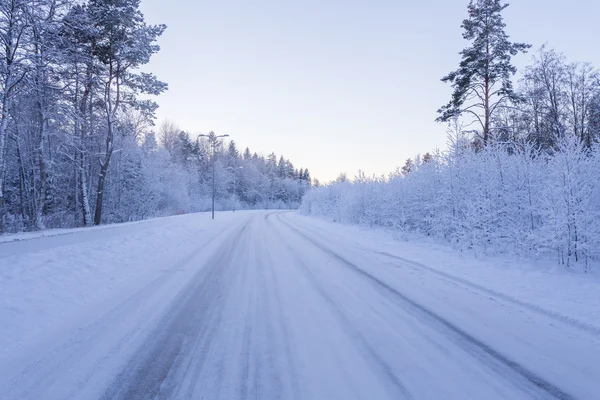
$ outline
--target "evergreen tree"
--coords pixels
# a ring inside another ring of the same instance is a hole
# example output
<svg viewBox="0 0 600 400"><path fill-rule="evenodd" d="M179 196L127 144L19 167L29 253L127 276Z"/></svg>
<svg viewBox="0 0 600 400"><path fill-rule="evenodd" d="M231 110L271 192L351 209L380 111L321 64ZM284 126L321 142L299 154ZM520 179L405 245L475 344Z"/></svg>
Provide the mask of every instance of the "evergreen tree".
<svg viewBox="0 0 600 400"><path fill-rule="evenodd" d="M225 164L227 168L236 169L239 164L240 160L241 160L239 152L237 148L235 141L230 141L227 148L227 152L226 157Z"/></svg>
<svg viewBox="0 0 600 400"><path fill-rule="evenodd" d="M409 174L413 171L414 167L414 163L412 159L410 158L408 158L405 162L405 164L401 169L402 174L405 176Z"/></svg>
<svg viewBox="0 0 600 400"><path fill-rule="evenodd" d="M471 46L461 51L462 59L458 69L445 76L441 81L450 83L454 90L450 102L438 110L439 116L436 121L445 122L465 114L471 114L481 126L483 144L487 144L489 139L492 119L496 110L507 101L518 102L520 99L514 89L510 78L516 73L516 68L511 63L511 58L520 52L526 52L530 45L522 43L512 43L505 32L502 12L509 4L502 4L500 0L471 0L468 7L469 18L463 21L462 28L464 29L463 38L471 42Z"/></svg>
<svg viewBox="0 0 600 400"><path fill-rule="evenodd" d="M283 155L281 156L280 156L277 167L278 173L279 178L285 178L286 176L286 161Z"/></svg>
<svg viewBox="0 0 600 400"><path fill-rule="evenodd" d="M243 155L243 159L246 161L250 160L252 157L249 147L246 147L246 148Z"/></svg>
<svg viewBox="0 0 600 400"><path fill-rule="evenodd" d="M228 156L229 156L231 160L237 160L239 157L239 152L237 149L237 147L235 141L233 141L233 140L229 142L228 149Z"/></svg>
<svg viewBox="0 0 600 400"><path fill-rule="evenodd" d="M311 176L309 170L305 168L303 177L301 178L304 182L305 180L306 185L311 186L312 182ZM316 180L315 180L315 181L319 182Z"/></svg>

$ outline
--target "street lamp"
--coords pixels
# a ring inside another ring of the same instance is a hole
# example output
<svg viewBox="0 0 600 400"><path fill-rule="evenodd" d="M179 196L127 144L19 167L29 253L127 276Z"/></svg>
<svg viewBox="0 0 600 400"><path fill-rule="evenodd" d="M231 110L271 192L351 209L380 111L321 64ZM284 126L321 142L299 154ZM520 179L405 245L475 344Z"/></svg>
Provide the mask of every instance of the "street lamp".
<svg viewBox="0 0 600 400"><path fill-rule="evenodd" d="M215 213L215 197L216 193L215 176L216 146L218 142L218 139L228 137L230 136L228 134L222 135L215 135L213 131L208 134L199 134L197 138L203 137L208 138L209 144L211 145L212 169L212 218L214 221Z"/></svg>
<svg viewBox="0 0 600 400"><path fill-rule="evenodd" d="M232 171L233 175L233 192L232 196L233 200L232 211L235 212L235 207L236 189L236 183L235 174L236 170L242 170L243 168L243 166L235 167L235 168L230 166L227 169Z"/></svg>

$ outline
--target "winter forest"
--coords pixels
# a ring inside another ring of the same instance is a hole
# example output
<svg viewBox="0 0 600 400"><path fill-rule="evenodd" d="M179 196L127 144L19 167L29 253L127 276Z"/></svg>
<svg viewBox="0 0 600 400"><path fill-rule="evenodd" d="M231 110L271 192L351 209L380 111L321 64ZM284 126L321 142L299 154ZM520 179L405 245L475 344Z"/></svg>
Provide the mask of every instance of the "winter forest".
<svg viewBox="0 0 600 400"><path fill-rule="evenodd" d="M352 180L343 174L333 183L312 189L304 198L300 209L304 213L343 222L379 226L432 237L449 242L460 249L471 249L476 252L509 254L530 257L549 257L568 267L588 271L592 261L600 259L600 72L589 63L568 61L559 51L544 46L533 52L530 45L510 42L502 16L506 5L497 0L472 0L468 7L468 17L462 24L464 38L469 44L461 53L459 68L441 79L453 88L451 100L438 111L438 121L448 124L447 149L431 151L406 161L405 165L387 176L369 177L360 171ZM511 61L513 56L528 52L532 62L519 73Z"/></svg>
<svg viewBox="0 0 600 400"><path fill-rule="evenodd" d="M167 27L147 25L139 8L140 0L0 0L0 233L128 221L157 216L208 210L211 202L213 165L217 209L248 208L296 207L311 181L308 170L295 168L289 160L271 153L268 157L237 148L233 141L223 143L213 132L204 137L181 131L174 123L165 123L155 130L154 122L157 105L152 99L167 90L167 85L152 74L140 70L159 49L156 41Z"/></svg>
<svg viewBox="0 0 600 400"><path fill-rule="evenodd" d="M304 213L344 222L380 226L441 239L459 248L481 252L553 257L558 263L586 270L600 255L600 74L590 63L569 61L557 50L511 41L502 14L507 5L498 0L471 0L462 28L467 47L460 52L460 66L441 79L453 90L449 101L438 110L438 121L447 125L447 147L418 155L387 176L368 176L361 171L350 180L343 173L336 181L321 187L305 168L296 168L289 160L272 152L266 157L218 137L222 132L203 134L182 131L173 121L155 126L156 99L168 86L143 68L160 49L156 42L167 27L147 24L139 8L140 0L0 0L0 233L95 225L209 210L215 181L216 209L299 208ZM530 64L518 72L512 59L516 56L530 58Z"/></svg>

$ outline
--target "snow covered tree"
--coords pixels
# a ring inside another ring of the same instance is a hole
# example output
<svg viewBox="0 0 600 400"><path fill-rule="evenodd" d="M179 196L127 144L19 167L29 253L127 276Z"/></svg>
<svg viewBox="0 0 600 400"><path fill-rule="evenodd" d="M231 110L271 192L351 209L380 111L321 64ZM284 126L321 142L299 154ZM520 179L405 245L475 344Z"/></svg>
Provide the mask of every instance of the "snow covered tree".
<svg viewBox="0 0 600 400"><path fill-rule="evenodd" d="M526 68L523 80L525 103L521 110L528 114L532 124L530 136L542 147L550 149L555 147L556 143L565 133L564 119L566 108L566 63L563 55L542 46L538 53L534 58L533 64Z"/></svg>
<svg viewBox="0 0 600 400"><path fill-rule="evenodd" d="M471 137L456 119L448 131L448 148L443 152L437 151L426 157L414 157L410 173L404 174L400 167L386 178L369 177L361 172L351 182L343 175L335 181L323 186L316 185L303 197L300 212L343 222L391 227L405 233L415 233L445 240L462 251L491 254L504 253L516 255L551 258L568 267L587 271L594 261L600 261L600 227L597 222L600 217L600 143L593 142L590 149L580 137L573 134L565 135L557 141L553 152L547 152L526 138L516 138L505 142L493 141L480 150L471 145Z"/></svg>
<svg viewBox="0 0 600 400"><path fill-rule="evenodd" d="M454 90L450 102L438 110L439 116L436 121L445 122L467 113L476 119L481 128L481 138L485 146L488 142L491 131L491 124L494 114L499 107L507 102L518 102L520 98L513 88L511 78L516 72L516 68L511 63L511 58L520 52L524 52L531 46L521 43L512 43L505 32L502 12L509 4L502 4L500 0L471 0L468 7L469 18L463 21L462 28L464 29L463 38L471 42L471 46L461 51L462 59L458 69L443 77L442 81L451 84Z"/></svg>
<svg viewBox="0 0 600 400"><path fill-rule="evenodd" d="M148 99L166 90L166 85L149 73L140 71L158 49L156 41L165 28L161 25L148 26L139 10L140 0L0 0L0 233L51 228L85 226L102 222L118 222L177 213L204 211L210 207L212 183L210 142L183 131L173 123L165 122L158 132L153 132L153 120L157 104ZM294 168L290 160L284 160L284 176L278 176L275 169L268 167L266 158L246 149L242 158L234 141L226 146L219 140L215 147L214 157L217 179L217 209L228 209L235 198L238 208L254 208L266 206L292 208L298 205L306 183L293 172ZM235 175L229 168L242 166Z"/></svg>
<svg viewBox="0 0 600 400"><path fill-rule="evenodd" d="M589 258L600 256L600 229L598 222L600 215L600 206L595 198L600 192L600 179L598 179L598 158L597 149L591 150L577 137L573 135L562 138L558 143L558 150L556 154L549 159L548 172L548 183L544 185L542 193L543 209L547 229L543 231L543 239L548 246L557 250L559 261L569 267L574 262L584 263L587 269Z"/></svg>
<svg viewBox="0 0 600 400"><path fill-rule="evenodd" d="M598 137L598 130L594 122L597 100L600 96L600 73L588 63L569 63L563 55L542 45L539 51L534 57L532 65L527 67L521 83L521 92L525 102L514 112L524 123L517 128L530 139L534 141L542 148L552 152L556 150L559 141L566 136L573 135L579 138L589 148Z"/></svg>
<svg viewBox="0 0 600 400"><path fill-rule="evenodd" d="M403 175L405 175L405 176L411 173L414 168L414 164L412 159L408 158L405 162L405 163L401 170Z"/></svg>
<svg viewBox="0 0 600 400"><path fill-rule="evenodd" d="M167 28L163 25L150 26L145 23L143 15L139 9L140 0L90 0L88 11L95 30L93 51L95 56L104 67L102 71L103 99L106 136L104 155L101 161L96 193L96 205L94 219L94 224L100 224L102 217L104 186L114 148L114 137L118 129L117 116L123 107L132 107L148 116L148 118L153 118L157 105L149 100L140 100L139 94L157 95L166 90L166 84L157 80L155 76L149 73L135 71L141 66L149 62L151 56L159 50L156 40Z"/></svg>
<svg viewBox="0 0 600 400"><path fill-rule="evenodd" d="M233 140L229 142L227 150L227 155L229 162L235 164L238 160L240 156L236 143Z"/></svg>
<svg viewBox="0 0 600 400"><path fill-rule="evenodd" d="M595 105L594 102L600 91L600 74L590 63L571 63L567 69L567 80L568 118L567 118L569 130L585 144L589 149L597 133L592 131L593 127L590 120L591 114Z"/></svg>
<svg viewBox="0 0 600 400"><path fill-rule="evenodd" d="M4 187L6 140L10 117L10 113L18 86L27 73L29 68L24 51L28 26L27 13L27 5L25 0L6 0L0 2L0 105L1 109L0 120L0 231L3 230L5 211Z"/></svg>

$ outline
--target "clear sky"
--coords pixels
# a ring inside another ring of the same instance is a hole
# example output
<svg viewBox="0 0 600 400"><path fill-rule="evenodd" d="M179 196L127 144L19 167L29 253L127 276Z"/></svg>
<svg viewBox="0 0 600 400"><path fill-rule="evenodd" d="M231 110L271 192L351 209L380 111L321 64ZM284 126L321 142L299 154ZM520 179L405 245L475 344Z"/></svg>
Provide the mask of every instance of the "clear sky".
<svg viewBox="0 0 600 400"><path fill-rule="evenodd" d="M141 7L149 23L165 23L169 27L160 41L161 49L147 68L170 85L169 92L159 97L158 121L169 119L188 131L227 133L241 146L264 154L274 151L287 157L298 167L309 167L312 176L324 181L331 180L344 171L353 176L359 168L370 174L386 174L404 163L404 159L445 145L445 126L434 122L437 109L449 100L450 88L439 81L441 77L458 66L459 52L467 44L462 40L460 24L466 16L468 0L439 0L417 1L395 0L282 0L278 1L218 0L142 0ZM562 52L572 61L588 61L600 68L600 2L596 0L514 0L505 12L508 33L514 41L527 42L537 48L545 43ZM529 62L530 54L514 60L519 67Z"/></svg>

